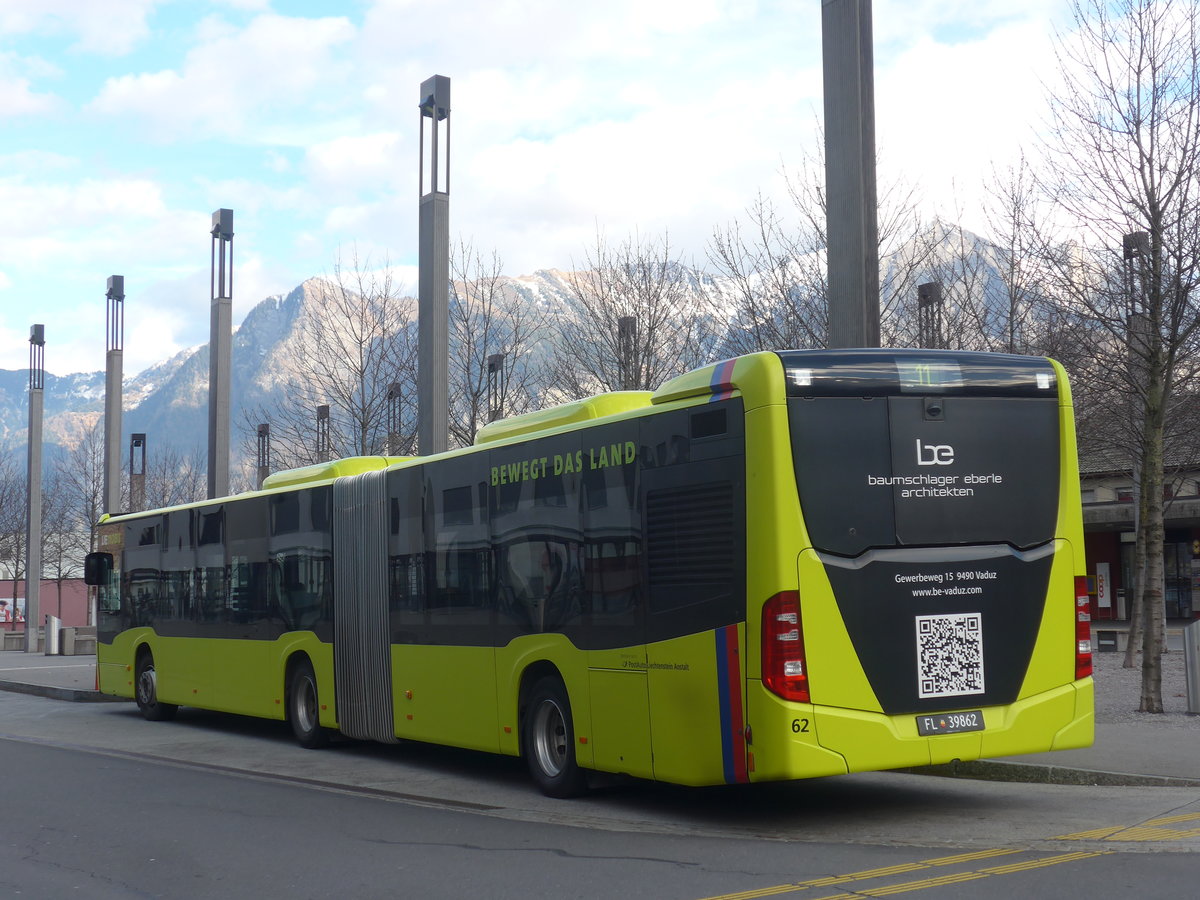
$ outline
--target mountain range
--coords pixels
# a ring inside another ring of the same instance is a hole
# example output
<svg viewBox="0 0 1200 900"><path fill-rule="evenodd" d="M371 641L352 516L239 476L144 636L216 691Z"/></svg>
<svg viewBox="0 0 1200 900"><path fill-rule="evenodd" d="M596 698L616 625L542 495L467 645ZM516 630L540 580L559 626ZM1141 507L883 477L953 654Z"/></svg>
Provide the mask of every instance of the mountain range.
<svg viewBox="0 0 1200 900"><path fill-rule="evenodd" d="M206 447L209 367L209 347L205 344L181 352L123 380L123 441L127 445L130 433L146 433L149 452L166 445L186 455ZM270 296L255 305L234 332L232 346L231 418L235 458L245 412L271 405L280 395L278 361L302 319L306 304L317 302L323 287L314 277L285 294ZM43 431L47 459L72 448L103 417L106 373L99 371L61 376L45 373ZM28 370L0 370L0 451L24 458L28 424ZM503 279L505 288L535 303L561 302L569 289L565 273L546 269L529 276Z"/></svg>
<svg viewBox="0 0 1200 900"><path fill-rule="evenodd" d="M186 455L205 451L207 426L209 351L207 343L181 352L123 380L123 451L132 433L146 433L148 452L167 447ZM329 284L313 277L287 293L268 297L253 307L233 334L231 407L232 453L236 462L248 411L272 407L282 396L279 361L297 335L307 304L317 303ZM60 376L45 374L43 428L47 461L77 445L84 434L103 417L105 377L104 371ZM28 420L28 370L0 370L0 451L24 461ZM570 273L549 269L518 277L500 276L500 289L559 315L572 308ZM957 228L940 230L941 245L932 255L954 259L953 243L964 240L984 296L1004 291L994 250L986 241ZM737 328L732 309L738 288L722 278L713 278L686 268L685 277L693 291L703 282L709 295L727 295L731 305L728 327ZM883 293L887 292L912 252L903 247L881 262ZM903 281L917 283L912 270ZM936 261L927 256L923 269ZM401 301L416 304L411 297Z"/></svg>

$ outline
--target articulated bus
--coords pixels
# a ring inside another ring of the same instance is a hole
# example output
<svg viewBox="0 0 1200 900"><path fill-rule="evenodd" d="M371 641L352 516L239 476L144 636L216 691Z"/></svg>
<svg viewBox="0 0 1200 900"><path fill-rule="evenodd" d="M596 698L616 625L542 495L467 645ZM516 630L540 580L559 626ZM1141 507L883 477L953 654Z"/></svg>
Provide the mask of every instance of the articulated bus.
<svg viewBox="0 0 1200 900"><path fill-rule="evenodd" d="M922 349L754 352L671 379L654 392L615 392L491 423L471 447L419 458L354 458L273 474L258 491L172 508L107 517L99 525L101 551L88 557L88 581L100 584L98 664L101 691L135 699L147 719L168 719L181 704L287 721L304 747L322 746L333 731L358 739L429 742L524 757L535 783L551 797L581 793L589 770L692 785L795 779L1088 746L1093 738L1093 685L1074 421L1067 379L1060 364L1041 358Z"/></svg>

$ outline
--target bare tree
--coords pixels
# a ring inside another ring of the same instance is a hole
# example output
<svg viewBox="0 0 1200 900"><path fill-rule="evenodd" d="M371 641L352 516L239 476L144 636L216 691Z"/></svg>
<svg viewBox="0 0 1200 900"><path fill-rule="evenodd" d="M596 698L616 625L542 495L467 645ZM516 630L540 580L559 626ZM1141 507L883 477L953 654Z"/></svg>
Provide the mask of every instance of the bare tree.
<svg viewBox="0 0 1200 900"><path fill-rule="evenodd" d="M502 274L502 260L494 253L485 259L471 243L460 240L452 256L449 318L451 351L449 360L450 436L459 447L471 445L479 428L495 415L517 415L536 406L542 379L542 364L536 350L544 335L547 317L546 308L520 293Z"/></svg>
<svg viewBox="0 0 1200 900"><path fill-rule="evenodd" d="M300 318L278 362L283 397L275 407L247 411L242 424L243 444L252 459L258 424L270 424L274 468L287 468L315 463L326 449L330 457L387 453L387 426L388 392L393 384L401 384L408 396L415 396L415 360L416 344L412 301L399 295L388 262L376 269L355 254L347 267L339 259L331 279L312 279L307 283ZM328 448L318 447L317 407L328 406ZM415 408L406 411L404 429L415 434Z"/></svg>
<svg viewBox="0 0 1200 900"><path fill-rule="evenodd" d="M42 577L53 582L56 586L57 614L61 616L63 583L67 580L82 577L84 556L90 551L92 528L80 528L61 466L54 466L47 471L43 493L42 536Z"/></svg>
<svg viewBox="0 0 1200 900"><path fill-rule="evenodd" d="M151 447L148 453L144 490L145 508L152 509L200 501L207 498L207 459L204 451L197 447L185 452L169 445Z"/></svg>
<svg viewBox="0 0 1200 900"><path fill-rule="evenodd" d="M1017 164L1000 171L993 170L991 181L986 187L985 213L995 251L995 258L1002 289L996 306L1004 324L1004 350L1010 353L1046 352L1042 349L1054 330L1038 326L1049 324L1054 319L1039 321L1036 314L1049 291L1044 266L1040 265L1043 235L1037 178L1023 153Z"/></svg>
<svg viewBox="0 0 1200 900"><path fill-rule="evenodd" d="M1145 577L1141 580L1143 625L1141 711L1162 712L1160 657L1164 646L1164 444L1168 414L1195 344L1200 311L1195 295L1200 254L1200 47L1197 37L1197 5L1169 0L1073 0L1074 30L1057 38L1059 66L1064 85L1052 99L1053 137L1048 147L1047 188L1063 220L1078 225L1077 245L1062 250L1057 258L1063 301L1100 328L1104 336L1096 345L1107 349L1113 373L1120 372L1135 401L1140 506L1139 541L1144 543Z"/></svg>
<svg viewBox="0 0 1200 900"><path fill-rule="evenodd" d="M722 290L709 292L715 314L728 320L729 329L720 353L733 355L770 349L824 347L828 328L827 289L822 234L788 227L772 201L759 194L746 212L745 221L715 229L708 245L708 260L721 277Z"/></svg>
<svg viewBox="0 0 1200 900"><path fill-rule="evenodd" d="M698 302L701 284L692 270L684 266L672 250L668 236L647 240L634 236L614 247L598 232L595 247L586 254L584 268L569 274L571 309L553 321L554 342L551 380L564 399L576 399L599 391L653 389L668 378L709 362L716 346L717 330Z"/></svg>
<svg viewBox="0 0 1200 900"><path fill-rule="evenodd" d="M67 527L75 531L85 533L89 536L87 552L95 550L95 526L103 512L104 488L104 434L102 422L98 417L91 427L84 430L77 444L66 454L58 458L53 466L56 489L65 501L65 508L68 512Z"/></svg>
<svg viewBox="0 0 1200 900"><path fill-rule="evenodd" d="M708 260L720 277L711 296L715 309L729 321L729 333L720 353L740 353L760 350L826 346L828 328L827 243L823 135L818 127L815 144L802 154L798 168L783 171L791 206L786 215L771 199L758 195L747 210L743 221L715 229L708 247ZM879 206L878 233L881 333L884 344L907 343L905 335L916 295L916 287L934 248L923 238L916 190L900 179L883 186Z"/></svg>
<svg viewBox="0 0 1200 900"><path fill-rule="evenodd" d="M19 583L25 578L26 546L25 512L26 508L26 478L12 455L0 454L0 567L6 580L11 581L11 598L12 615L15 620L17 602L20 590Z"/></svg>

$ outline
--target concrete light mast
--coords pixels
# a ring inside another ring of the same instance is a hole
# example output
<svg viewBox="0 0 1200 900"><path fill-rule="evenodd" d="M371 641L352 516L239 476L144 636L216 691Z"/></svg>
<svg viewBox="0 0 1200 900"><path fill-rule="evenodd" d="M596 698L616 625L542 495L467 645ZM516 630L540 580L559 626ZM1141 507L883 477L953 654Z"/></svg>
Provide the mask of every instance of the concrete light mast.
<svg viewBox="0 0 1200 900"><path fill-rule="evenodd" d="M37 652L40 615L40 591L42 564L42 436L44 401L44 324L34 324L30 330L29 375L29 407L27 489L27 526L26 535L27 559L25 585L26 602L25 651L31 653Z"/></svg>
<svg viewBox="0 0 1200 900"><path fill-rule="evenodd" d="M418 315L418 437L419 453L427 455L448 449L449 249L449 190L450 78L436 75L422 82L420 92L419 266ZM429 188L426 192L425 142L425 118L431 118ZM445 143L438 141L442 121L445 125Z"/></svg>
<svg viewBox="0 0 1200 900"><path fill-rule="evenodd" d="M828 309L829 324L827 345L832 348L880 346L877 202L875 158L872 27L871 0L822 0L822 10L827 218Z"/></svg>
<svg viewBox="0 0 1200 900"><path fill-rule="evenodd" d="M233 274L233 210L219 209L212 213L212 253L210 283L211 291L209 361L208 485L207 496L211 498L229 495L229 476L231 397L232 296Z"/></svg>
<svg viewBox="0 0 1200 900"><path fill-rule="evenodd" d="M104 452L104 490L102 511L114 516L121 511L121 457L124 308L124 278L120 275L112 275L107 279L106 302L106 374Z"/></svg>

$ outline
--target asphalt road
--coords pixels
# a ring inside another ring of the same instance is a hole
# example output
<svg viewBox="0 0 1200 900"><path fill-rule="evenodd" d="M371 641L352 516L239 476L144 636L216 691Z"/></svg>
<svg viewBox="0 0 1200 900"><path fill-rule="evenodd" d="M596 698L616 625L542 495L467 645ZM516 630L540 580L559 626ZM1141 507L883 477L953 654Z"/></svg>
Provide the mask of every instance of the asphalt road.
<svg viewBox="0 0 1200 900"><path fill-rule="evenodd" d="M0 894L27 897L581 897L746 898L764 896L843 897L922 892L944 897L1194 896L1200 843L1200 789L1092 787L973 782L894 773L877 773L786 784L697 790L610 779L580 801L552 801L534 792L518 760L410 744L388 746L345 741L318 753L294 746L286 725L185 709L174 723L145 723L130 704L79 704L13 694L0 697L0 772L6 773L0 809Z"/></svg>

